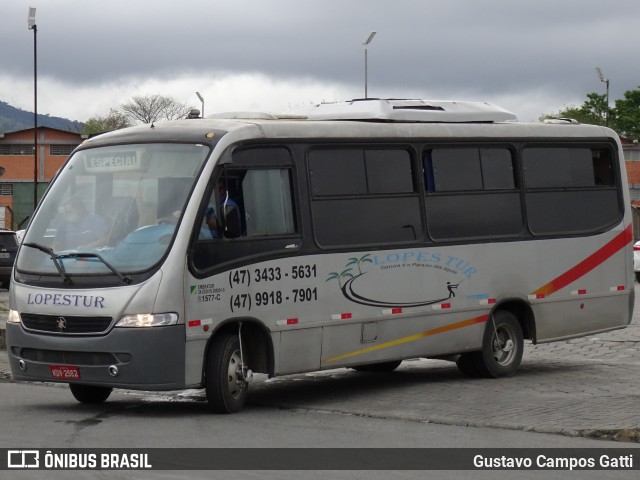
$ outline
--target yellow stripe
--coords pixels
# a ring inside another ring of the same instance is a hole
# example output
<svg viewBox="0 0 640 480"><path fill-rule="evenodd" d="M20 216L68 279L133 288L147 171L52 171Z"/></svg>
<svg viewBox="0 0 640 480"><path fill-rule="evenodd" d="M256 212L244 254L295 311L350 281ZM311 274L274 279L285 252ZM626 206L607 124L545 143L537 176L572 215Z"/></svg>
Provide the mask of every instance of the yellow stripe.
<svg viewBox="0 0 640 480"><path fill-rule="evenodd" d="M395 346L411 342L427 337L484 322L488 319L489 315L483 315L481 316L458 322L422 332L409 336L351 352L331 357L323 360L322 363L327 363L334 362L355 356L364 354L378 350Z"/></svg>

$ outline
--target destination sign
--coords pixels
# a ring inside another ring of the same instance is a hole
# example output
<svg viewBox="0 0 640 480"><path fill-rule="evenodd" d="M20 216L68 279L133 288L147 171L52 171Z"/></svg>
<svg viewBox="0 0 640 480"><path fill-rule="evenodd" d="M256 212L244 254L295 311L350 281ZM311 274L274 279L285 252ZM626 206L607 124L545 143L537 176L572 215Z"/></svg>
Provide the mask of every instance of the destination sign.
<svg viewBox="0 0 640 480"><path fill-rule="evenodd" d="M96 170L108 172L108 171L139 170L139 159L135 151L129 151L110 154L96 155L88 155L85 159L85 167L87 171L96 171Z"/></svg>

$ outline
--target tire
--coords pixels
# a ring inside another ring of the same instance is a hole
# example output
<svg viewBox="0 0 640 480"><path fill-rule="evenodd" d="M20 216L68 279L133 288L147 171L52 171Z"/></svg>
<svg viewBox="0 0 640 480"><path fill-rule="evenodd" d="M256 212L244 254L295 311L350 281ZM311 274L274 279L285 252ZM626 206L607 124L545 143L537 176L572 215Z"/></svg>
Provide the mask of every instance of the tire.
<svg viewBox="0 0 640 480"><path fill-rule="evenodd" d="M352 367L355 370L361 372L378 372L378 373L395 371L394 370L402 363L402 360L393 361L378 363L363 365Z"/></svg>
<svg viewBox="0 0 640 480"><path fill-rule="evenodd" d="M214 338L210 347L206 363L205 380L206 396L210 410L216 413L234 413L240 411L243 407L246 399L248 388L248 382L243 378L241 367L240 347L238 336L231 334L222 334Z"/></svg>
<svg viewBox="0 0 640 480"><path fill-rule="evenodd" d="M476 378L482 376L477 366L477 352L470 352L466 353L460 354L459 358L456 360L456 364L460 372L464 375L471 378Z"/></svg>
<svg viewBox="0 0 640 480"><path fill-rule="evenodd" d="M510 311L502 310L494 313L487 322L484 334L482 351L473 353L475 365L480 375L489 378L498 378L511 376L515 374L520 364L522 358L524 345L522 329L516 317Z"/></svg>
<svg viewBox="0 0 640 480"><path fill-rule="evenodd" d="M104 387L89 385L74 384L69 384L71 392L76 400L82 403L91 404L97 404L106 401L110 395L113 389L109 387Z"/></svg>

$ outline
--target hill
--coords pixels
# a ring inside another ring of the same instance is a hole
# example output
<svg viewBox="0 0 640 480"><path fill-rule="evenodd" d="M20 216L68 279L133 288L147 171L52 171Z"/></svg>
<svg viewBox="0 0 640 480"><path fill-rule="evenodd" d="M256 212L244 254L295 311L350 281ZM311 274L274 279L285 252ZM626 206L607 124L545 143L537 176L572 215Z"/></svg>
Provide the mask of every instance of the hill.
<svg viewBox="0 0 640 480"><path fill-rule="evenodd" d="M33 128L33 112L29 112L12 106L5 102L0 101L0 133L4 133L13 131ZM73 132L81 132L84 125L82 122L75 121L60 117L38 114L38 126L43 126Z"/></svg>

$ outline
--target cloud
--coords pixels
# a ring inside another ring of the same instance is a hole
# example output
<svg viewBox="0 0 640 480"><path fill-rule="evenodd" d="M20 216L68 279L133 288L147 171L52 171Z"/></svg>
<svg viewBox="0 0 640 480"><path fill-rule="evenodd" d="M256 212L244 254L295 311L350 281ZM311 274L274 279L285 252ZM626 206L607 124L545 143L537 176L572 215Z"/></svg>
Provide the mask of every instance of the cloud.
<svg viewBox="0 0 640 480"><path fill-rule="evenodd" d="M570 104L582 104L588 92L605 91L594 70L599 65L611 80L611 100L640 85L640 66L630 60L637 55L633 36L640 13L640 1L618 0L608 3L577 0L522 2L510 0L377 0L266 0L190 0L186 3L164 0L112 0L100 3L77 0L58 0L37 5L39 111L80 120L106 112L136 94L164 93L199 107L196 89L205 95L207 111L250 109L270 110L298 102L348 99L363 96L364 59L362 42L371 30L379 32L368 50L369 95L383 97L460 98L470 100L503 101L523 119L532 120ZM33 34L26 29L27 2L7 1L0 3L0 44L9 46L0 58L0 99L29 110L33 96Z"/></svg>
<svg viewBox="0 0 640 480"><path fill-rule="evenodd" d="M200 92L205 100L205 114L233 111L259 111L282 112L297 106L325 101L337 101L357 96L348 86L321 82L310 78L279 79L260 74L229 74L213 77L201 75L189 75L161 77L129 77L98 84L86 84L74 87L71 94L68 85L49 77L39 79L39 112L84 121L93 116L108 114L111 108L116 108L136 95L146 95L159 93L172 96L178 100L196 108L201 108L201 104L195 92ZM19 108L33 110L33 84L20 84L15 77L0 74L0 91L12 92L5 101Z"/></svg>

